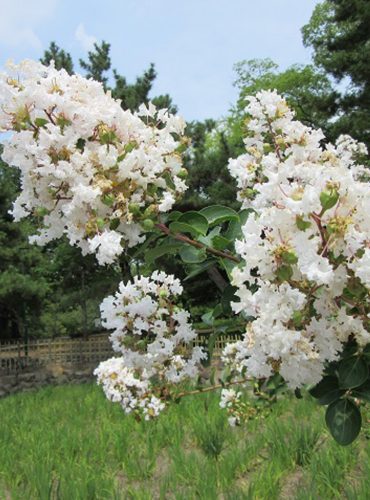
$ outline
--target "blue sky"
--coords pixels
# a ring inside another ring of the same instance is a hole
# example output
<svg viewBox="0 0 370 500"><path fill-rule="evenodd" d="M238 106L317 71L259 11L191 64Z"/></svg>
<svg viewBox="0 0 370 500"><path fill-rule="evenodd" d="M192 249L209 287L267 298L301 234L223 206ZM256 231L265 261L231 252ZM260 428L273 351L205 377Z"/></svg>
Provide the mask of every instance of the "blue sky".
<svg viewBox="0 0 370 500"><path fill-rule="evenodd" d="M18 61L25 58L39 58L52 40L71 53L74 61L85 56L94 42L104 40L111 43L112 66L131 81L154 61L158 74L152 94L170 93L180 112L187 120L222 117L235 101L237 93L232 84L234 79L233 64L244 59L271 57L284 68L294 63L306 63L310 61L310 51L302 46L300 29L309 19L317 0L188 0L181 2L174 0L12 0L0 0L0 67L8 58Z"/></svg>

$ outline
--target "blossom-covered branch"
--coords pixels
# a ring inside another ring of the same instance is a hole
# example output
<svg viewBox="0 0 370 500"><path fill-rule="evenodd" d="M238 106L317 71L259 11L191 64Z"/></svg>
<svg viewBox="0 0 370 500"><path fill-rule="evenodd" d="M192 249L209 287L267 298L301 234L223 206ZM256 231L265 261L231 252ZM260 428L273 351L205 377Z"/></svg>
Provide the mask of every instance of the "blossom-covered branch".
<svg viewBox="0 0 370 500"><path fill-rule="evenodd" d="M256 318L248 326L244 339L225 348L223 355L224 362L231 365L237 373L244 372L257 377L268 377L278 371L292 388L318 383L321 379L327 362L337 360L346 342L354 339L360 349L370 342L370 300L370 194L367 169L355 163L356 159L366 154L366 148L347 136L341 136L335 144L322 145L324 137L320 130L314 130L295 120L284 99L274 92L264 91L248 99L246 110L249 115L246 153L229 163L229 170L236 179L239 187L239 198L245 208L254 209L243 228L243 239L236 242L236 249L243 259L244 265L233 270L233 283L238 289L239 302L233 304L234 311ZM254 292L249 289L251 284L257 285Z"/></svg>
<svg viewBox="0 0 370 500"><path fill-rule="evenodd" d="M95 373L108 398L114 401L120 402L126 413L135 412L138 416L143 415L147 419L157 416L164 407L164 402L169 394L166 386L195 378L198 374L199 362L207 357L201 347L192 347L196 334L189 321L190 314L176 304L182 292L180 281L171 275L156 271L149 277L136 277L126 284L121 283L116 294L105 299L100 307L104 326L113 331L110 337L114 350L122 356L108 360L100 364Z"/></svg>
<svg viewBox="0 0 370 500"><path fill-rule="evenodd" d="M66 234L71 244L78 245L84 253L96 253L100 264L110 263L128 247L134 246L145 239L143 232L152 226L152 218L157 214L168 211L186 188L180 152L182 148L185 122L178 116L171 115L165 110L157 110L152 104L144 105L134 114L121 108L120 102L113 99L109 92L105 93L102 84L76 75L70 75L64 70L57 71L52 65L47 67L33 61L25 61L18 65L8 64L8 73L0 73L0 130L12 132L12 136L4 145L3 160L21 169L22 179L22 192L14 204L13 215L18 220L31 214L36 215L42 223L39 233L31 238L40 245Z"/></svg>

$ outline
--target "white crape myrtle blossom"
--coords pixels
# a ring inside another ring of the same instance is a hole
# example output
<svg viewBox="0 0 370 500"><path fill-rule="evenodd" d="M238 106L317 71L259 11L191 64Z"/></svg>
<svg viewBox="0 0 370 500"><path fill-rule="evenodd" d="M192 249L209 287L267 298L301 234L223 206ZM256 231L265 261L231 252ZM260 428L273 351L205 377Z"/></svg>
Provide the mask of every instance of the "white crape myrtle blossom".
<svg viewBox="0 0 370 500"><path fill-rule="evenodd" d="M97 377L98 383L102 385L104 391L107 397L110 401L120 403L124 411L128 414L132 412L142 413L146 420L156 417L164 409L165 405L160 399L153 395L150 395L150 382L144 373L140 378L136 375L134 370L126 367L122 358L112 358L101 363L94 373Z"/></svg>
<svg viewBox="0 0 370 500"><path fill-rule="evenodd" d="M187 311L176 305L183 290L179 280L162 272L154 271L150 277L135 277L125 284L121 282L117 293L104 299L101 305L102 326L113 331L110 337L114 350L121 356L101 363L95 372L108 398L113 401L119 401L126 412L134 411L139 415L143 414L146 419L156 416L165 406L159 397L167 394L167 386L195 378L199 373L199 364L206 356L201 347L192 347L196 334L189 321L190 316Z"/></svg>
<svg viewBox="0 0 370 500"><path fill-rule="evenodd" d="M236 180L239 188L238 197L244 207L252 212L243 227L243 238L236 242L236 250L244 261L233 270L233 283L240 301L233 304L234 312L253 317L242 340L226 347L222 359L237 372L260 378L266 378L279 371L291 388L319 382L327 363L338 359L345 343L355 341L360 349L370 343L370 191L366 169L354 162L366 153L366 147L347 136L340 136L336 143L323 145L324 136L321 130L314 130L295 120L284 99L273 91L261 91L254 97L249 97L246 109L248 134L245 140L246 153L229 162L229 170Z"/></svg>
<svg viewBox="0 0 370 500"><path fill-rule="evenodd" d="M222 389L220 402L219 404L220 408L227 409L229 415L228 420L229 425L233 427L240 424L240 418L237 413L236 408L240 402L241 392L237 392L233 389Z"/></svg>
<svg viewBox="0 0 370 500"><path fill-rule="evenodd" d="M21 170L22 191L14 205L13 214L16 221L31 214L39 218L41 225L40 232L31 239L41 245L66 234L71 244L79 246L84 253L95 253L100 264L109 264L128 247L134 246L145 239L144 229L150 229L151 220L157 213L169 211L177 199L187 188L183 180L185 175L180 154L186 140L183 136L185 122L180 117L169 114L166 110L157 110L152 104L142 105L137 113L123 110L119 101L112 98L109 92L105 92L102 84L76 74L71 76L64 70L57 71L52 64L47 67L38 62L27 60L17 65L9 63L6 72L0 73L0 132L12 131L10 138L4 143L3 160Z"/></svg>

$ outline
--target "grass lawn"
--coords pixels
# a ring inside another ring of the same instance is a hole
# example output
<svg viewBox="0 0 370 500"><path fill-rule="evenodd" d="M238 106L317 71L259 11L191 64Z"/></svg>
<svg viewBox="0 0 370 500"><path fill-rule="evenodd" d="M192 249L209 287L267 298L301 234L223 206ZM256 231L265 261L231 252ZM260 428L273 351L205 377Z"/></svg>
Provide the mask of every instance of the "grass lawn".
<svg viewBox="0 0 370 500"><path fill-rule="evenodd" d="M318 407L312 399L283 399L274 406L272 414L263 420L255 420L240 428L229 428L225 412L218 408L218 394L203 394L190 397L173 406L154 422L137 422L131 417L125 416L118 405L109 403L100 389L94 385L49 387L33 393L19 394L0 400L0 499L52 499L75 500L110 499L239 499L328 499L333 498L370 499L370 435L368 425L353 445L343 448L336 444L325 429L323 408Z"/></svg>

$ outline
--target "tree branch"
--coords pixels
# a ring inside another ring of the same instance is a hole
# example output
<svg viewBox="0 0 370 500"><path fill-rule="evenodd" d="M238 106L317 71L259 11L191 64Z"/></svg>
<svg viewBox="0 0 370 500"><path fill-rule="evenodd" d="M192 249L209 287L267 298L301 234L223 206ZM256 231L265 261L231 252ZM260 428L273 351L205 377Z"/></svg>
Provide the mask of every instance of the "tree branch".
<svg viewBox="0 0 370 500"><path fill-rule="evenodd" d="M234 262L239 263L240 259L234 255L224 252L218 250L201 243L190 238L181 233L171 233L170 229L166 225L161 223L158 223L154 226L165 234L171 236L175 239L183 242L200 249L205 249L205 251L218 257L225 258Z"/></svg>

